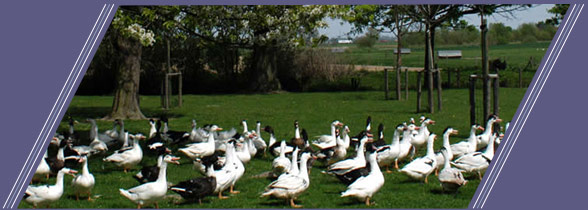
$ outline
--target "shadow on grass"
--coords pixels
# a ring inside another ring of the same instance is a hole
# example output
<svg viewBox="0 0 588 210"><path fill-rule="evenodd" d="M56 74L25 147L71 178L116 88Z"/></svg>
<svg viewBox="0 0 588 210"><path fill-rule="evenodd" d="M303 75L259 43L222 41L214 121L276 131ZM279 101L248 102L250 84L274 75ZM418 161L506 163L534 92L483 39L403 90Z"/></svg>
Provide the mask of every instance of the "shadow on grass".
<svg viewBox="0 0 588 210"><path fill-rule="evenodd" d="M110 107L81 107L73 106L68 108L66 115L70 115L77 119L84 119L88 118L95 119L100 119L106 116L111 112L112 108ZM172 111L159 109L160 108L142 108L141 110L144 115L148 118L159 118L165 116L168 118L180 118L184 116L184 114Z"/></svg>
<svg viewBox="0 0 588 210"><path fill-rule="evenodd" d="M289 201L285 200L282 200L274 198L269 198L271 199L265 200L266 201L260 203L261 206L271 207L278 208L286 207L290 207L290 205ZM301 205L302 205L299 200L296 204Z"/></svg>

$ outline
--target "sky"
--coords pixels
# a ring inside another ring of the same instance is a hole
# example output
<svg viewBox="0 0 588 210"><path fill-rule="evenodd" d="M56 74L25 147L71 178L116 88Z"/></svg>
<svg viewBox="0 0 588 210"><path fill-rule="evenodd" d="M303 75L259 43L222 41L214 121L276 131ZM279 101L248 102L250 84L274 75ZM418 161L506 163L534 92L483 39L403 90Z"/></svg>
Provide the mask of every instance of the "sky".
<svg viewBox="0 0 588 210"><path fill-rule="evenodd" d="M553 7L553 4L542 4L540 5L533 5L533 7L523 11L518 11L514 13L514 17L504 17L501 15L493 15L488 17L487 21L490 23L502 22L507 26L509 26L513 28L517 28L520 24L525 23L535 23L549 18L554 16L546 11L552 7ZM337 37L339 36L346 37L346 33L348 33L352 27L351 25L341 20L334 20L332 19L327 21L330 27L323 29L319 29L319 32L329 37ZM480 20L478 15L472 14L474 15L467 15L462 18L469 23L475 26L479 26L479 22ZM388 34L381 34L386 35L391 36Z"/></svg>

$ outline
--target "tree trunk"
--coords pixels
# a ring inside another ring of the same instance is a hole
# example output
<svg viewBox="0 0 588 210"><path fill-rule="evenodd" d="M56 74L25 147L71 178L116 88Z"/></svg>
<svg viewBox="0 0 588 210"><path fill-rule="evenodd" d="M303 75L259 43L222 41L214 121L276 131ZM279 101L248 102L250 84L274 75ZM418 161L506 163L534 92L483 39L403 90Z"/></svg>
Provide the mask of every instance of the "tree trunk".
<svg viewBox="0 0 588 210"><path fill-rule="evenodd" d="M250 80L251 84L251 89L258 92L267 92L274 91L282 89L278 78L277 65L277 48L269 46L264 46L254 45L253 50L252 63L250 67L251 76Z"/></svg>
<svg viewBox="0 0 588 210"><path fill-rule="evenodd" d="M397 35L397 44L396 65L396 92L397 100L402 100L401 95L401 46L401 40L402 28L399 24L399 18L400 16L398 12L398 6L395 7L396 16L395 20L395 24Z"/></svg>
<svg viewBox="0 0 588 210"><path fill-rule="evenodd" d="M434 113L433 91L433 74L432 69L434 68L433 59L433 55L432 34L431 30L433 29L430 24L427 24L427 41L426 39L427 45L426 51L427 56L426 61L427 66L425 67L426 71L426 78L428 102L428 112L430 113Z"/></svg>
<svg viewBox="0 0 588 210"><path fill-rule="evenodd" d="M489 75L488 56L488 49L486 20L484 18L484 14L482 11L481 16L481 23L480 27L481 31L481 37L482 59L482 69L483 91L483 118L485 122L490 112L490 87L488 73Z"/></svg>
<svg viewBox="0 0 588 210"><path fill-rule="evenodd" d="M115 92L111 113L104 118L108 120L117 119L146 119L146 118L141 111L139 105L139 96L138 96L140 76L141 54L142 47L139 41L120 36L117 38L116 45L122 57L122 62L118 69L117 78L117 85Z"/></svg>

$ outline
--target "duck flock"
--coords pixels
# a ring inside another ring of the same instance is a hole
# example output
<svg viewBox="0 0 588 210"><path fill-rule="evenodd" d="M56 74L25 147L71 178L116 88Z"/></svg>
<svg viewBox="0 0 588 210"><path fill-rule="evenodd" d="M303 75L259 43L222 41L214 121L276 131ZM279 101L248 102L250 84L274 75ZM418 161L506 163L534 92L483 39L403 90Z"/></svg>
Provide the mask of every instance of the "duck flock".
<svg viewBox="0 0 588 210"><path fill-rule="evenodd" d="M325 167L324 176L336 176L348 189L341 193L341 197L352 197L368 206L374 203L370 200L386 182L382 172L392 173L391 167L415 180L427 183L430 174L436 174L444 191L457 194L459 188L467 183L462 173L477 173L480 179L493 158L495 145L499 144L503 136L498 129L492 128L503 120L492 114L488 119L486 126L472 125L468 139L450 145L450 136L459 132L449 126L441 135L443 143L442 149L436 153L432 148L439 135L430 132L428 128L436 122L420 116L418 126L414 119L396 126L391 143L386 143L383 133L384 127L381 123L377 131L378 138L373 138L371 117L367 117L366 128L354 136L350 135L349 127L336 120L331 123L330 133L310 140L305 129L300 129L298 121L294 121L294 137L289 140L277 141L272 126L264 126L263 131L270 134L268 142L261 137L262 127L258 120L255 130L248 130L247 121L242 121L243 131L239 132L234 128L227 131L214 124L197 127L196 121L192 120L192 130L187 132L169 130L167 117L156 120L149 120L150 130L148 135L132 134L125 130L123 120L116 120L112 129L100 133L94 119L88 119L92 129L87 133L74 131L75 120L69 119L70 130L64 134L56 134L35 173L33 180L56 175L55 185L31 185L27 188L23 199L35 208L43 205L48 206L61 198L64 191L63 177L67 174L74 176L71 185L77 201L80 197L92 200L92 190L96 182L88 167L89 157L93 160L101 159L106 164L112 164L127 172L139 165L144 158L157 156L157 165L143 167L139 173L132 175L138 182L138 186L128 189L119 189L120 195L135 203L139 208L152 204L156 207L169 191L177 193L187 202L200 202L205 196L217 196L221 199L227 199L223 192L240 193L234 188L244 174L250 159L270 154L275 157L271 163L272 170L259 175L274 180L264 188L259 189L261 197L273 197L286 200L291 207L302 207L294 202L310 185L309 173L315 161L321 162ZM169 183L166 178L168 164L179 164L179 158L170 154L179 154L192 161L194 170L199 171L203 176L176 183ZM421 147L426 147L426 155L416 154ZM143 156L144 152L154 155ZM168 148L178 148L174 152ZM73 169L81 169L81 174Z"/></svg>

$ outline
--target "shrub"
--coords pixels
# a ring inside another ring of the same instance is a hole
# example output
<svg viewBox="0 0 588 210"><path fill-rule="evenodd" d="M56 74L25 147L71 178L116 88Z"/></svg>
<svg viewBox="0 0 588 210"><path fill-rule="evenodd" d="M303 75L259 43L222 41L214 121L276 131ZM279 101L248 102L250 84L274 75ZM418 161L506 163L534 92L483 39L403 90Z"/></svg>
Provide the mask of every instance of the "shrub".
<svg viewBox="0 0 588 210"><path fill-rule="evenodd" d="M343 77L350 75L353 72L352 67L344 65L336 65L339 63L339 59L333 54L327 50L315 49L303 49L296 53L294 60L294 65L293 76L298 82L300 90L305 91L309 85L316 81L326 81L331 82Z"/></svg>

